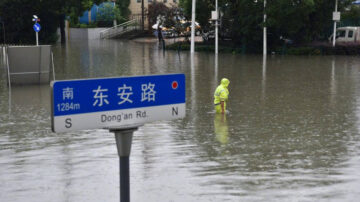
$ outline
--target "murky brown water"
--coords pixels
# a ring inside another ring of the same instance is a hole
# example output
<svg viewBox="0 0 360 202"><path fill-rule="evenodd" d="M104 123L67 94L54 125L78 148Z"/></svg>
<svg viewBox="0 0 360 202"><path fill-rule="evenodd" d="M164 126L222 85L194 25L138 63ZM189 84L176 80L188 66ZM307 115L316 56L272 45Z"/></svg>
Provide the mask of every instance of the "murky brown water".
<svg viewBox="0 0 360 202"><path fill-rule="evenodd" d="M161 52L156 45L107 40L88 43L72 43L65 47L54 47L56 79L66 79L172 73L185 73L187 81L187 116L183 120L155 122L145 125L135 133L130 161L131 171L131 201L151 202L166 201L182 202L235 201L357 201L360 193L360 57L295 57L269 56L265 65L262 56L248 56L220 54L217 62L213 54L195 53L193 66L188 52ZM105 130L93 130L56 134L50 131L49 86L14 86L9 93L6 83L6 71L0 67L0 201L18 202L23 201L87 201L119 201L118 160L114 135ZM216 116L213 112L212 97L214 89L223 76L230 79L230 100L226 117Z"/></svg>

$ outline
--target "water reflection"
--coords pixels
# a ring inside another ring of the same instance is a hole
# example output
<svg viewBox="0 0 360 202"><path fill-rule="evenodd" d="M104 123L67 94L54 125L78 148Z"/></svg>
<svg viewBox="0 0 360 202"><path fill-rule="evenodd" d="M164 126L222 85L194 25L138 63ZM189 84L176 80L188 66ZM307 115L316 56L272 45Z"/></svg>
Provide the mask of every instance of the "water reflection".
<svg viewBox="0 0 360 202"><path fill-rule="evenodd" d="M5 48L0 46L0 68L5 68L6 61L6 57L5 57L6 55Z"/></svg>
<svg viewBox="0 0 360 202"><path fill-rule="evenodd" d="M214 117L214 133L215 131L217 141L224 145L226 145L229 141L229 131L227 122L226 118L226 114L220 114L216 113Z"/></svg>
<svg viewBox="0 0 360 202"><path fill-rule="evenodd" d="M190 100L191 104L191 109L194 110L195 110L196 104L196 88L195 71L195 63L194 54L196 53L192 53L190 56L190 69L191 81L190 79L191 87L191 96Z"/></svg>
<svg viewBox="0 0 360 202"><path fill-rule="evenodd" d="M9 95L9 107L10 113L3 125L2 129L5 129L4 134L8 136L9 147L13 147L17 148L16 151L22 151L33 148L35 142L31 141L26 141L33 135L37 137L46 137L49 132L50 132L50 128L48 124L50 119L49 114L50 116L50 93L49 86L45 85L38 86L37 84L33 86L12 86L9 90L10 94Z"/></svg>
<svg viewBox="0 0 360 202"><path fill-rule="evenodd" d="M334 106L335 99L337 88L336 89L335 70L335 62L334 58L331 62L331 71L330 88L330 102L331 106Z"/></svg>
<svg viewBox="0 0 360 202"><path fill-rule="evenodd" d="M264 102L266 95L265 96L266 91L266 67L267 59L267 55L265 55L267 54L263 55L262 68L262 78L261 87L262 91L261 98Z"/></svg>

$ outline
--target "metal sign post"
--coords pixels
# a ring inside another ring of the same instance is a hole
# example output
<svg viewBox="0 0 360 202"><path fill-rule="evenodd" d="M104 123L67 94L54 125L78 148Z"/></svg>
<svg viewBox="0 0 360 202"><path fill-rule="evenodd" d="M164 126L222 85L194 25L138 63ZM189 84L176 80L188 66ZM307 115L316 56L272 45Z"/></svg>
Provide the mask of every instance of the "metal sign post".
<svg viewBox="0 0 360 202"><path fill-rule="evenodd" d="M266 6L266 2L267 4L266 0L264 0L264 12L263 21L264 25L263 30L263 55L267 55L267 27L266 25L267 21Z"/></svg>
<svg viewBox="0 0 360 202"><path fill-rule="evenodd" d="M39 23L37 23L41 20L35 15L33 15L33 20L35 23L33 26L33 28L36 34L36 43L37 47L39 45L38 38L38 33L41 29L41 27Z"/></svg>
<svg viewBox="0 0 360 202"><path fill-rule="evenodd" d="M115 137L117 148L119 159L119 172L120 192L120 201L123 202L129 202L130 200L130 166L129 160L131 149L133 133L135 131L138 129L138 126L129 126L131 127L120 129L110 129L110 133L111 132L115 133Z"/></svg>
<svg viewBox="0 0 360 202"><path fill-rule="evenodd" d="M337 22L340 21L340 13L338 11L338 0L336 0L335 3L335 11L333 13L334 28L333 29L333 47L335 47L336 41L336 30Z"/></svg>
<svg viewBox="0 0 360 202"><path fill-rule="evenodd" d="M194 53L195 51L195 20L196 16L195 18L196 4L196 0L192 0L192 13L191 30L191 42L190 53Z"/></svg>
<svg viewBox="0 0 360 202"><path fill-rule="evenodd" d="M103 128L115 133L115 136L120 163L120 194L121 202L130 202L130 196L129 159L133 133L140 126L145 123L160 120L169 120L181 118L185 116L185 74L168 74L166 75L137 76L133 77L109 78L76 80L58 81L51 82L51 92L52 128L53 132L65 132L77 130Z"/></svg>
<svg viewBox="0 0 360 202"><path fill-rule="evenodd" d="M36 32L36 45L38 46L39 45L38 40L38 32Z"/></svg>
<svg viewBox="0 0 360 202"><path fill-rule="evenodd" d="M218 23L219 17L219 13L217 9L217 0L216 1L216 10L211 12L211 16L212 16L211 20L215 21L215 54L218 54L218 29L219 25Z"/></svg>

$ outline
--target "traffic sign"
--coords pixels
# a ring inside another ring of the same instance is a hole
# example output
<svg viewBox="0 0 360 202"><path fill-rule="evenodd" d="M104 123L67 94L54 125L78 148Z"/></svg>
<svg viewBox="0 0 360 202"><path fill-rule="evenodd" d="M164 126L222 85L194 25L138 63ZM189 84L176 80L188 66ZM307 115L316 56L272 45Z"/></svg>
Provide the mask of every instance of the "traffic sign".
<svg viewBox="0 0 360 202"><path fill-rule="evenodd" d="M33 28L35 32L39 32L41 29L41 27L39 23L35 23L33 26Z"/></svg>
<svg viewBox="0 0 360 202"><path fill-rule="evenodd" d="M51 83L52 101L52 128L53 132L63 132L86 129L107 128L118 128L160 120L170 120L185 117L185 74L168 74L166 75L136 76L132 77L110 78L75 80L56 81Z"/></svg>

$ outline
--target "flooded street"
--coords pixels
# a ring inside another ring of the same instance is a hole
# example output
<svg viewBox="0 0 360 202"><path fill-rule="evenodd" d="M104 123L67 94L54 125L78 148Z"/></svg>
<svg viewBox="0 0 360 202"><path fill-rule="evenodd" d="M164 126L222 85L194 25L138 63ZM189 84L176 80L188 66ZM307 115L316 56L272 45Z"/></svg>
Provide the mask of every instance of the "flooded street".
<svg viewBox="0 0 360 202"><path fill-rule="evenodd" d="M275 201L357 201L360 195L360 57L336 56L269 56L265 59L259 55L246 55L220 54L216 59L213 53L196 53L192 59L189 52L161 51L156 43L144 43L110 40L73 43L62 46L53 46L56 80L155 74L182 73L186 74L186 118L173 121L162 121L146 124L134 133L130 162L131 201L144 202ZM119 165L114 135L106 130L90 130L67 133L51 133L50 89L48 85L34 86L12 86L11 91L7 86L7 75L0 55L0 201L11 202L29 201L78 202L119 201ZM228 113L225 118L214 114L213 97L214 90L224 76L230 80L229 93Z"/></svg>

